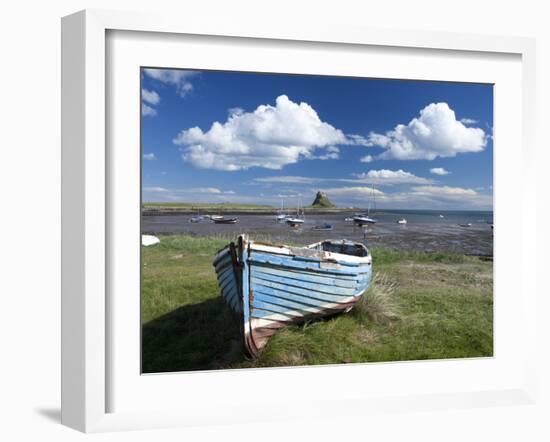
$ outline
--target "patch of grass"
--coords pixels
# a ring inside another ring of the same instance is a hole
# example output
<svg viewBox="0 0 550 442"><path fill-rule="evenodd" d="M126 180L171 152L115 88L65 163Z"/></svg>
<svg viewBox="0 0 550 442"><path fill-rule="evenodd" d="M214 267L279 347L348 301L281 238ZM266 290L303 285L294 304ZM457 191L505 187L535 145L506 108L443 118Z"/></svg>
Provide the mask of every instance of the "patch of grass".
<svg viewBox="0 0 550 442"><path fill-rule="evenodd" d="M478 258L460 254L445 252L432 252L410 251L398 251L386 249L372 248L371 252L373 259L378 265L385 264L397 263L409 260L417 262L450 263L460 264L467 262L474 262L478 261Z"/></svg>
<svg viewBox="0 0 550 442"><path fill-rule="evenodd" d="M364 298L351 312L326 319L289 327L278 332L272 337L260 358L254 361L247 360L242 353L238 319L222 301L211 261L214 254L232 238L219 237L205 238L176 235L161 237L161 244L142 248L142 292L143 368L145 372L154 372L207 369L306 365L382 361L394 361L489 356L493 354L493 292L492 263L468 256L440 253L397 252L378 249L373 250L373 281Z"/></svg>
<svg viewBox="0 0 550 442"><path fill-rule="evenodd" d="M398 311L395 300L395 292L397 287L395 283L390 280L386 274L382 273L376 273L373 278L370 285L358 302L354 306L353 311L358 319L365 319L371 321L376 324L386 324L399 318Z"/></svg>

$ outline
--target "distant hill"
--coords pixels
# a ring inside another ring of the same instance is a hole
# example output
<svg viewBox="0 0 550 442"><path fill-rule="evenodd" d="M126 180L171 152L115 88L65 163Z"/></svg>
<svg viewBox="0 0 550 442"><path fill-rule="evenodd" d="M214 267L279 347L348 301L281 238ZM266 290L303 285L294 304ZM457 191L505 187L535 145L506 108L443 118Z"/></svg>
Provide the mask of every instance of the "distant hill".
<svg viewBox="0 0 550 442"><path fill-rule="evenodd" d="M332 208L336 207L329 199L326 193L319 191L318 191L313 202L311 206L313 208Z"/></svg>

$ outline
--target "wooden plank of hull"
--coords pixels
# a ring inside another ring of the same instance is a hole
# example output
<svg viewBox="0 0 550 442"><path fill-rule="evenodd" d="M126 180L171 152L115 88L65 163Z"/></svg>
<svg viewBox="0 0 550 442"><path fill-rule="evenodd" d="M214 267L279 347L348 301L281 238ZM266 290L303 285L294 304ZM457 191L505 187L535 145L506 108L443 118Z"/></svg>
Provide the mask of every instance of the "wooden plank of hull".
<svg viewBox="0 0 550 442"><path fill-rule="evenodd" d="M292 280L286 280L285 278L273 276L259 272L256 272L253 268L252 275L252 286L257 284L281 290L289 291L307 296L317 294L323 299L328 296L335 299L339 296L352 296L357 293L357 288L358 284L352 288L333 287L321 284L296 279Z"/></svg>
<svg viewBox="0 0 550 442"><path fill-rule="evenodd" d="M232 263L231 258L230 256L226 257L225 257L221 260L215 265L215 270L217 273L223 271L225 268L232 267Z"/></svg>
<svg viewBox="0 0 550 442"><path fill-rule="evenodd" d="M276 266L264 265L255 265L254 268L255 271L276 276L284 277L290 280L305 280L320 284L325 284L332 287L345 287L352 288L356 286L357 278L352 275L344 277L343 276L339 277L334 275L324 275L316 273L304 271L287 269L282 269Z"/></svg>
<svg viewBox="0 0 550 442"><path fill-rule="evenodd" d="M254 343L259 355L271 337L279 330L288 326L319 318L327 317L350 310L360 297L354 297L354 301L347 304L343 304L337 309L322 309L317 313L310 313L300 316L296 315L293 319L289 320L280 317L280 315L271 315L271 319L268 317L260 318L252 317L251 322L251 326Z"/></svg>
<svg viewBox="0 0 550 442"><path fill-rule="evenodd" d="M230 246L226 246L226 247L219 251L214 258L213 262L213 266L217 266L219 262L223 260L223 259L230 258Z"/></svg>
<svg viewBox="0 0 550 442"><path fill-rule="evenodd" d="M240 285L240 275L238 269L238 264L234 245L230 245L218 253L215 258L214 263L217 275L218 283L220 290L222 296L229 306L237 313L242 312L242 305Z"/></svg>
<svg viewBox="0 0 550 442"><path fill-rule="evenodd" d="M263 293L267 295L282 297L290 300L294 300L298 302L302 302L314 305L319 305L327 303L343 303L351 296L358 295L354 291L347 294L332 294L324 293L312 290L302 290L293 286L284 285L284 284L271 283L268 281L253 279L252 287L255 293Z"/></svg>

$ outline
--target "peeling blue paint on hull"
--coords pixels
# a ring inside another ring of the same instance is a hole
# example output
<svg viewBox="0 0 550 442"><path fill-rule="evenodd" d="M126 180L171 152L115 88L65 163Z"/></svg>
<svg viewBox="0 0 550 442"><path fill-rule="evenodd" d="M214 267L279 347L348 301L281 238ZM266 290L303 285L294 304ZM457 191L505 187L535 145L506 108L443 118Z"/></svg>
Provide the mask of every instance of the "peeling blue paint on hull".
<svg viewBox="0 0 550 442"><path fill-rule="evenodd" d="M341 240L328 240L300 248L270 245L249 241L243 234L236 243L231 243L216 254L213 264L216 271L222 298L240 316L244 350L250 356L255 358L259 355L272 335L281 328L315 318L328 316L349 311L368 287L372 274L372 257L363 244Z"/></svg>

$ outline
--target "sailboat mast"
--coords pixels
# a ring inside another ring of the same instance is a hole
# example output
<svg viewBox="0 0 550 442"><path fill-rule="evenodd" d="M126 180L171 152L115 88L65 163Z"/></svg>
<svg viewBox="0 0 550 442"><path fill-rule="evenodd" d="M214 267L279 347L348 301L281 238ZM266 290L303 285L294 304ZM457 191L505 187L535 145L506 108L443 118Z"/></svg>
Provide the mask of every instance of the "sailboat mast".
<svg viewBox="0 0 550 442"><path fill-rule="evenodd" d="M367 213L367 217L370 216L370 209L371 203L371 199L369 199L368 204ZM372 190L372 186L371 184L371 188Z"/></svg>

